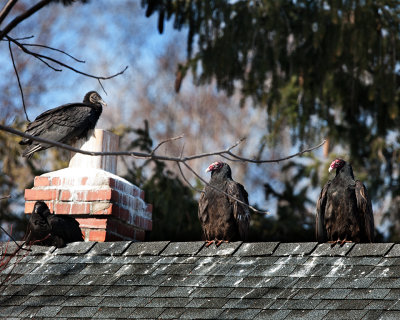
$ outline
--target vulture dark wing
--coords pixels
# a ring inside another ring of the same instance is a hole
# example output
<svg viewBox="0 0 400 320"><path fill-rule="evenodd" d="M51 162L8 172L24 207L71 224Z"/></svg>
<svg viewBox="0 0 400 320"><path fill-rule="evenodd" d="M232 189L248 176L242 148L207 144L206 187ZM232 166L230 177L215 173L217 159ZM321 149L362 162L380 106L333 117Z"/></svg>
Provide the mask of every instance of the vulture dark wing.
<svg viewBox="0 0 400 320"><path fill-rule="evenodd" d="M327 192L330 186L331 182L331 180L329 180L322 189L317 202L316 211L316 237L317 241L321 243L327 241L327 234L324 219L325 221L325 212L327 200Z"/></svg>
<svg viewBox="0 0 400 320"><path fill-rule="evenodd" d="M365 234L369 242L374 242L374 223L372 206L371 201L368 195L366 188L360 180L356 180L356 186L355 190L357 202L357 207L360 215L365 224Z"/></svg>
<svg viewBox="0 0 400 320"><path fill-rule="evenodd" d="M250 218L250 214L248 206L246 206L230 198L228 199L233 207L233 214L235 219L238 226L240 237L243 241L247 239L248 232L249 228ZM227 188L226 192L230 195L243 202L248 205L248 194L245 189L241 184L231 180L227 184Z"/></svg>
<svg viewBox="0 0 400 320"><path fill-rule="evenodd" d="M29 123L26 132L32 135L36 136L41 134L55 125L61 126L72 127L76 128L86 124L87 119L90 115L92 111L93 107L87 105L82 103L73 103L71 104L67 104L47 111L38 116L33 122Z"/></svg>
<svg viewBox="0 0 400 320"><path fill-rule="evenodd" d="M79 224L75 218L66 216L50 215L47 219L48 223L50 226L53 234L61 237L66 240L66 242L83 241L81 230L80 232Z"/></svg>
<svg viewBox="0 0 400 320"><path fill-rule="evenodd" d="M51 117L51 115L57 113L61 111L63 112L67 112L68 109L75 107L81 107L90 108L91 106L87 104L83 103L68 103L52 109L50 109L44 112L38 116L37 117L35 120L36 121L45 118Z"/></svg>
<svg viewBox="0 0 400 320"><path fill-rule="evenodd" d="M205 192L202 192L199 200L198 215L198 217L202 225L206 221L208 217L207 207L208 205L208 200L205 195Z"/></svg>

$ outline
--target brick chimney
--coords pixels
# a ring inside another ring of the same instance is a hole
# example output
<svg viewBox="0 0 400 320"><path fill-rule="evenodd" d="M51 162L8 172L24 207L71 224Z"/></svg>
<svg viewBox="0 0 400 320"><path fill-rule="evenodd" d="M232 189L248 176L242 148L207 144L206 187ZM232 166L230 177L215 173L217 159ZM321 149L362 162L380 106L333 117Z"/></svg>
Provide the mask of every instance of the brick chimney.
<svg viewBox="0 0 400 320"><path fill-rule="evenodd" d="M152 230L152 205L144 203L144 191L126 180L116 175L117 156L89 156L81 154L72 154L68 168L50 172L34 178L34 188L25 190L25 214L31 214L35 202L39 200L45 201L53 214L64 214L73 216L79 222L85 241L108 241L129 240L144 241L146 231ZM89 151L118 151L118 136L110 132L99 129L96 129L88 141L79 140L74 146Z"/></svg>

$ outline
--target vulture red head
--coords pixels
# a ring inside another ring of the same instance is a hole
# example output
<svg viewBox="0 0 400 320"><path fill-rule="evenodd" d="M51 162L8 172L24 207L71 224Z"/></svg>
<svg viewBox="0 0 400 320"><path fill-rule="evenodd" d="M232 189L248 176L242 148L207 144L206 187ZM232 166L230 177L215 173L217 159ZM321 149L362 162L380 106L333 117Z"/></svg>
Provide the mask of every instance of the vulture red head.
<svg viewBox="0 0 400 320"><path fill-rule="evenodd" d="M209 165L207 169L205 170L206 174L207 172L211 172L219 170L223 167L224 164L225 163L217 161L219 162L215 162Z"/></svg>
<svg viewBox="0 0 400 320"><path fill-rule="evenodd" d="M339 159L335 159L330 165L329 170L330 173L333 169L339 169L343 167L346 163L343 159L337 158Z"/></svg>

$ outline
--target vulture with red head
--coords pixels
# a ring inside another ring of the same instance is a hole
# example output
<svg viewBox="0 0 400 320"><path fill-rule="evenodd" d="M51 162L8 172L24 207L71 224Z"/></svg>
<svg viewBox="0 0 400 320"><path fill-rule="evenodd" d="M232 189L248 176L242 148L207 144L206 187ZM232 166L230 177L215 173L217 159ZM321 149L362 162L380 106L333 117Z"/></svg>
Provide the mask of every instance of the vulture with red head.
<svg viewBox="0 0 400 320"><path fill-rule="evenodd" d="M221 162L214 162L206 170L206 172L211 172L211 178L208 185L206 185L199 200L198 216L202 227L204 237L208 246L214 242L218 246L223 242L242 240L246 240L249 228L250 216L248 205L248 194L243 186L232 179L231 168L227 163ZM233 199L234 198L241 201L241 203ZM223 191L223 193L217 190Z"/></svg>
<svg viewBox="0 0 400 320"><path fill-rule="evenodd" d="M317 201L316 216L316 234L318 242L329 242L334 244L339 243L342 245L346 242L361 242L370 243L374 241L374 223L372 205L366 188L361 181L355 179L351 165L340 159L336 159L330 164L329 173L336 168L336 175L333 179L328 181L323 188Z"/></svg>

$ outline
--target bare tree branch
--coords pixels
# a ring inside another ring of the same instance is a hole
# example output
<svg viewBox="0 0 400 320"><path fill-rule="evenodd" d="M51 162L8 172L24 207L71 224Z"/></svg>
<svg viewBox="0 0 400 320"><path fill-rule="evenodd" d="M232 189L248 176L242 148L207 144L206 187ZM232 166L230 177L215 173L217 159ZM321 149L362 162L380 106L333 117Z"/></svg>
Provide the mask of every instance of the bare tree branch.
<svg viewBox="0 0 400 320"><path fill-rule="evenodd" d="M201 193L203 191L201 190L196 188L192 186L192 185L188 180L184 174L180 164L181 163L177 162L176 163L179 169L181 175L184 180L191 189L197 192Z"/></svg>
<svg viewBox="0 0 400 320"><path fill-rule="evenodd" d="M4 29L0 31L0 39L2 39L21 22L28 18L35 13L41 9L45 6L49 4L52 0L42 0L23 13L12 20ZM3 16L0 16L0 19L4 19L6 17L10 10L4 10L4 7L2 11ZM10 0L8 4L6 6L12 1L13 0ZM12 4L13 5L16 3Z"/></svg>
<svg viewBox="0 0 400 320"><path fill-rule="evenodd" d="M240 144L245 139L240 139L233 145L227 149L209 153L205 153L184 157L183 154L183 148L179 157L163 156L153 154L164 143L183 138L180 136L162 141L149 153L124 151L120 152L99 152L87 151L75 148L65 144L29 135L7 126L0 124L0 130L8 132L25 138L59 147L71 151L92 156L98 156L102 155L107 156L132 156L136 158L168 161L172 161L177 164L183 179L188 183L191 188L197 191L200 191L192 186L185 176L180 165L180 162L199 179L205 184L215 190L224 194L235 201L244 205L254 212L260 214L268 214L269 212L265 211L261 211L246 203L211 185L193 170L186 162L195 159L218 155L226 158L225 154L227 154L244 162L263 163L279 162L285 160L301 155L307 152L310 152L322 146L327 141L325 140L318 145L314 147L309 148L297 153L284 158L268 160L254 160L234 155L231 150Z"/></svg>
<svg viewBox="0 0 400 320"><path fill-rule="evenodd" d="M327 141L325 140L318 145L289 156L284 158L268 160L255 160L239 157L232 154L230 150L238 145L242 140L240 140L227 149L213 152L197 154L189 156L182 156L178 157L155 155L155 154L132 151L106 152L101 152L89 151L78 149L66 144L42 138L36 137L7 126L0 124L0 130L4 131L35 141L59 147L63 149L91 156L130 156L141 159L151 159L178 162L184 162L196 159L212 156L220 156L229 154L241 159L241 161L249 162L264 163L278 162L292 158L314 150L322 146Z"/></svg>
<svg viewBox="0 0 400 320"><path fill-rule="evenodd" d="M65 68L87 77L92 78L99 80L106 80L111 79L115 77L124 73L128 68L128 66L127 66L121 71L117 73L110 76L105 77L103 76L97 76L90 74L84 72L76 69L58 60L51 57L36 53L26 48L23 44L11 37L6 35L5 37L16 45L24 52L38 59L44 63L49 67L56 71L62 71L62 70L54 68L46 62L43 60L47 60L59 65Z"/></svg>
<svg viewBox="0 0 400 320"><path fill-rule="evenodd" d="M30 122L26 109L25 101L24 99L24 95L20 80L17 68L16 67L12 50L11 46L11 42L10 41L8 42L9 50L12 62L17 79L21 95L23 107L26 118L26 120Z"/></svg>
<svg viewBox="0 0 400 320"><path fill-rule="evenodd" d="M1 11L0 12L0 24L2 23L5 18L9 13L18 0L9 0L5 5Z"/></svg>
<svg viewBox="0 0 400 320"><path fill-rule="evenodd" d="M164 144L168 142L174 141L180 139L182 139L184 137L183 133L182 135L175 137L167 139L162 141L154 148L150 154L152 156L153 156L156 150Z"/></svg>
<svg viewBox="0 0 400 320"><path fill-rule="evenodd" d="M321 143L316 146L309 148L306 149L299 152L286 157L277 159L269 160L256 160L244 158L234 154L231 151L225 152L229 155L240 161L246 162L257 163L278 163L285 160L288 160L295 157L300 156L304 154L312 151L320 147L327 142L326 141L325 138Z"/></svg>
<svg viewBox="0 0 400 320"><path fill-rule="evenodd" d="M85 63L85 61L83 60L78 59L64 51L59 49L47 46L46 45L34 44L21 43L21 45L26 46L38 47L43 48L50 50L59 52L63 54L80 63ZM14 39L17 40L18 42L18 39Z"/></svg>

